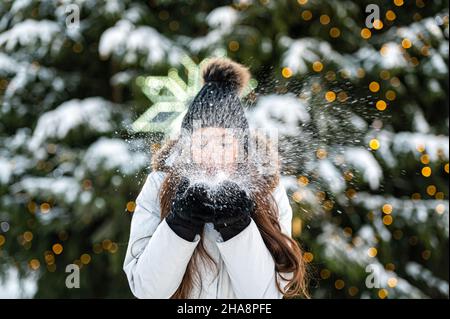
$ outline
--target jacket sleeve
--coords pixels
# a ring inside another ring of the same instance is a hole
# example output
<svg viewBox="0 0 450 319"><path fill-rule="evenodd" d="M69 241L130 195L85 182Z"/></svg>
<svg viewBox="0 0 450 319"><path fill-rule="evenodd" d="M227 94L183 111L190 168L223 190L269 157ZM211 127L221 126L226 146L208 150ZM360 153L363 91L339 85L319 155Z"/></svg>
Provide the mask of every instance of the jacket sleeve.
<svg viewBox="0 0 450 319"><path fill-rule="evenodd" d="M138 298L170 298L180 285L188 263L200 239L198 235L193 242L184 240L171 230L165 220L160 221L159 190L165 174L161 172L152 172L148 177L136 201L136 207L132 218L129 242L123 267L128 279L131 291Z"/></svg>
<svg viewBox="0 0 450 319"><path fill-rule="evenodd" d="M232 283L237 298L244 299L280 299L284 295L278 290L276 282L277 278L282 288L286 283L279 276L275 269L275 263L270 253L263 240L256 223L252 220L249 226L236 236L226 241L221 241L217 242L218 248L223 259ZM279 219L282 230L286 235L290 236L291 232L292 212L286 192L283 186L280 183L273 193L273 195L279 209ZM285 273L283 277L287 277Z"/></svg>

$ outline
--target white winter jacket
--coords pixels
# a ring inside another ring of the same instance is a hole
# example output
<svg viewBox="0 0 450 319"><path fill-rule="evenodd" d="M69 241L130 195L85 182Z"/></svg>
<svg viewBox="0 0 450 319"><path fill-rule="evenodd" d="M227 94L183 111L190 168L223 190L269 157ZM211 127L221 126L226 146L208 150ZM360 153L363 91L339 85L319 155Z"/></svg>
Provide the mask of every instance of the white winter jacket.
<svg viewBox="0 0 450 319"><path fill-rule="evenodd" d="M160 172L152 172L148 177L136 201L136 208L132 219L130 237L124 265L124 270L128 278L130 287L134 295L139 298L170 298L179 287L189 261L200 239L200 234L191 242L179 237L168 225L165 220L160 221L159 189L166 173ZM214 229L212 224L206 224L203 235L205 248L217 264L217 270L200 262L201 286L194 284L194 288L189 298L282 298L282 294L278 291L276 284L276 274L274 261L262 238L253 219L248 227L231 239L223 241L219 232ZM280 182L272 193L279 207L279 218L282 231L290 237L291 231L292 210L284 187Z"/></svg>

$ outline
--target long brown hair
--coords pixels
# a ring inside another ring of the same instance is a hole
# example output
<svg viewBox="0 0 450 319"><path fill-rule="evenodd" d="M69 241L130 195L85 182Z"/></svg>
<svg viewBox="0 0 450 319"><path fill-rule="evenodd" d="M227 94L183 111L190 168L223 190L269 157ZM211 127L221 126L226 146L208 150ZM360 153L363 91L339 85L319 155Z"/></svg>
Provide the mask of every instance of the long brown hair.
<svg viewBox="0 0 450 319"><path fill-rule="evenodd" d="M275 269L283 280L288 281L283 290L280 284L277 277L277 286L279 290L286 298L299 297L309 298L307 287L307 272L301 248L297 242L282 232L278 219L279 211L276 203L272 195L272 189L268 182L263 178L257 178L253 182L254 186L251 196L255 203L255 208L251 216L260 231L263 240L274 260L275 264ZM214 260L209 256L203 245L203 240L201 239L191 258L181 283L179 287L171 298L182 299L188 298L194 284L194 280L201 280L198 271L198 265L199 257L207 262L211 264L215 264ZM161 219L165 218L169 212L172 199L179 181L179 176L172 171L169 171L162 184L160 192ZM282 273L289 276L287 279Z"/></svg>

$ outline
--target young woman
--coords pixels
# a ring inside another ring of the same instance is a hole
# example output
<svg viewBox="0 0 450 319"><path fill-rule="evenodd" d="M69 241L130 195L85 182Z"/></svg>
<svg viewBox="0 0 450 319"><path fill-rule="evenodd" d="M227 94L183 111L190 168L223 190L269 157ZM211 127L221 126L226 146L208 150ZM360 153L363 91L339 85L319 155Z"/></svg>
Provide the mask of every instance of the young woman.
<svg viewBox="0 0 450 319"><path fill-rule="evenodd" d="M239 64L226 59L215 59L206 66L203 73L205 84L190 104L182 123L182 133L178 140L167 143L153 158L153 171L148 177L136 201L137 205L132 220L130 238L124 266L132 292L137 298L277 298L299 296L307 297L305 269L300 248L291 237L292 212L286 192L279 180L277 152L269 141L258 135L250 134L242 105L238 96L250 77L248 70Z"/></svg>

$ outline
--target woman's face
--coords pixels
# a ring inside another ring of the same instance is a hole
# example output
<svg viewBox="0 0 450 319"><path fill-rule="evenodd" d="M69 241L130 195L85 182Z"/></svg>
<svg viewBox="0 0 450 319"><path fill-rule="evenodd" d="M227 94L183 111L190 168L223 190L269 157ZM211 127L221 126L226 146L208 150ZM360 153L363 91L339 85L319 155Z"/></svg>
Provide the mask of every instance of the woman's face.
<svg viewBox="0 0 450 319"><path fill-rule="evenodd" d="M200 128L193 131L192 138L191 151L193 162L207 168L230 169L237 161L239 145L238 140L233 135L232 130L223 128L210 127L206 128Z"/></svg>

